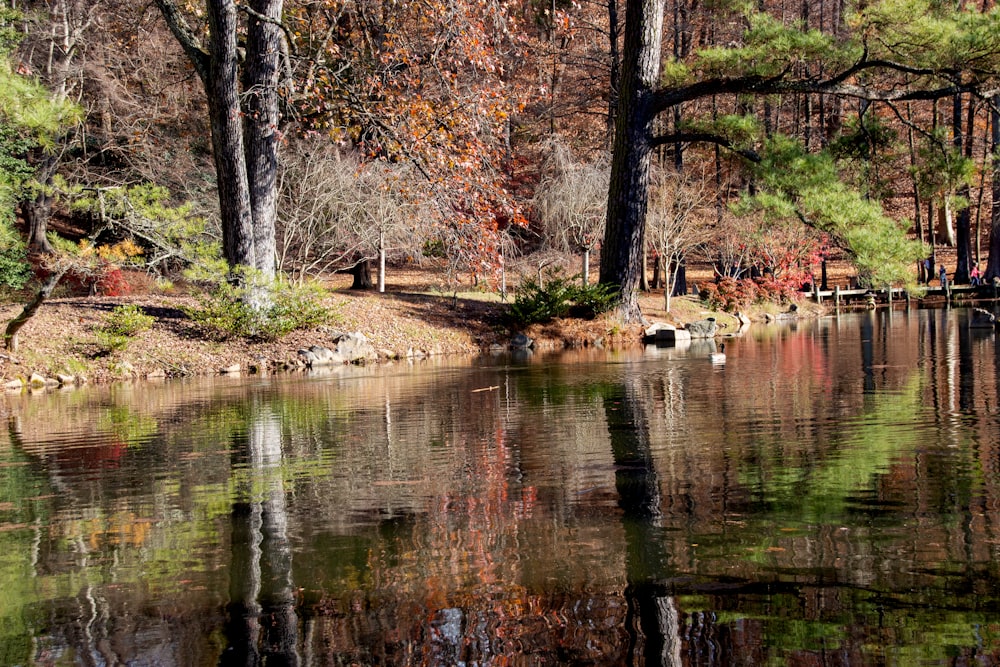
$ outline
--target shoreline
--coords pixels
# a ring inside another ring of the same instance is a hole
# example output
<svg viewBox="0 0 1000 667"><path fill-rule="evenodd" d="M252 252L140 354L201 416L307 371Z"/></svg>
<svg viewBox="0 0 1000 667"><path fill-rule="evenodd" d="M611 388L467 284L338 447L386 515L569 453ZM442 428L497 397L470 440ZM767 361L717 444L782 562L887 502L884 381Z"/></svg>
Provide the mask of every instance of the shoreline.
<svg viewBox="0 0 1000 667"><path fill-rule="evenodd" d="M119 297L70 297L47 300L20 332L18 353L0 353L0 384L8 391L82 384L102 384L119 381L261 372L269 373L300 370L307 367L297 351L315 345L329 345L334 334L362 332L378 353L378 362L462 354L476 356L507 346L515 333L524 333L535 340L539 350L641 345L644 326L620 326L609 315L592 320L564 319L515 331L505 323L506 303L482 298L460 298L424 292L356 292L336 290L325 300L336 315L330 322L313 329L295 331L273 342L255 342L242 339L214 340L205 336L180 308L198 303L193 296L136 295ZM135 304L155 318L152 328L133 337L122 351L103 351L98 344L94 330L114 307ZM681 325L710 316L718 318L721 337L739 327L733 314L710 311L691 297L676 297L669 315L662 310L662 295L643 294L639 300L647 320ZM0 307L0 317L6 323L23 308L18 303ZM799 317L821 316L822 309L800 307ZM749 313L753 321L764 321L764 311Z"/></svg>

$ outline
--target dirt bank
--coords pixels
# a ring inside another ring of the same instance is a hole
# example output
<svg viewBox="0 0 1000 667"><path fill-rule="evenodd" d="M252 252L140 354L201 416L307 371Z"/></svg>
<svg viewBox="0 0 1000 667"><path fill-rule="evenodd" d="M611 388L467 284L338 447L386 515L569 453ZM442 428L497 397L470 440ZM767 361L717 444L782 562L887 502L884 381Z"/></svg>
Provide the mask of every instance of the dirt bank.
<svg viewBox="0 0 1000 667"><path fill-rule="evenodd" d="M457 299L434 287L432 281L409 275L406 285L388 285L386 294L352 291L335 285L327 302L336 316L317 329L294 332L275 342L252 342L241 339L209 340L183 312L182 307L198 303L192 296L147 295L120 297L81 297L59 298L46 302L20 332L18 353L0 356L0 379L4 383L36 374L51 378L61 375L86 378L87 382L105 382L161 375L171 376L215 374L238 366L243 373L265 364L275 370L298 362L298 349L316 344L328 345L333 332L361 331L385 356L463 354L476 354L492 345L505 345L514 332L503 317L507 306L485 293L464 293ZM525 331L545 347L593 345L597 339L609 346L640 344L641 328L619 326L610 318L591 321L561 320ZM136 304L156 319L151 329L135 336L124 350L107 353L97 343L95 329L113 308L123 304ZM691 298L675 300L670 314L664 313L662 295L644 295L641 300L647 319L683 324L712 314ZM21 310L20 304L0 307L0 321L7 322ZM736 323L730 315L714 313L725 331Z"/></svg>

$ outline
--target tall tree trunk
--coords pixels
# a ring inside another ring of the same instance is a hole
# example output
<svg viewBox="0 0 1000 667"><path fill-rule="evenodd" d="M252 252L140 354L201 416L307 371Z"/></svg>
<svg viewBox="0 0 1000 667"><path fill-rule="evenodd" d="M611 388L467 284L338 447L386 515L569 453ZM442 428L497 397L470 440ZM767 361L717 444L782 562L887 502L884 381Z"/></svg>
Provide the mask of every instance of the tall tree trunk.
<svg viewBox="0 0 1000 667"><path fill-rule="evenodd" d="M51 216L52 196L44 189L36 194L34 198L22 202L21 207L27 228L27 245L30 250L42 253L52 253L53 249L47 238L48 227ZM45 153L39 149L37 160L30 160L34 169L34 178L44 186L50 186L58 164L58 159L55 155Z"/></svg>
<svg viewBox="0 0 1000 667"><path fill-rule="evenodd" d="M992 97L991 114L992 172L992 178L991 187L992 191L991 220L987 265L984 277L987 281L991 281L995 278L1000 278L1000 109L1000 94Z"/></svg>
<svg viewBox="0 0 1000 667"><path fill-rule="evenodd" d="M643 270L644 235L650 182L651 139L653 118L652 93L659 77L664 0L627 0L622 85L620 92L609 191L607 225L601 255L600 282L617 286L620 290L620 313L625 323L642 321L638 300L638 290Z"/></svg>
<svg viewBox="0 0 1000 667"><path fill-rule="evenodd" d="M248 180L239 93L237 38L237 10L233 0L208 0L207 5L210 28L210 77L206 83L222 224L224 256L231 266L256 267L252 213Z"/></svg>
<svg viewBox="0 0 1000 667"><path fill-rule="evenodd" d="M608 0L608 23L609 45L609 58L610 62L607 131L609 141L613 139L620 87L620 68L619 37L618 0Z"/></svg>
<svg viewBox="0 0 1000 667"><path fill-rule="evenodd" d="M205 0L209 23L208 48L203 47L198 33L188 25L174 0L155 0L171 31L183 48L203 83L208 101L221 218L224 256L231 267L266 268L269 260L273 264L274 247L273 228L261 230L260 248L272 257L259 265L257 259L253 212L247 166L247 154L244 143L244 112L240 104L239 65L237 45L237 8L233 0ZM255 188L260 188L258 200L263 211L268 208L267 199L274 196L265 191L276 184L255 170ZM255 60L281 56L257 51L247 51L248 68L258 67ZM254 137L254 150L269 146L276 136ZM255 0L255 5L272 11L275 4L280 14L280 2L276 0ZM269 68L265 64L258 74L248 75L248 80L256 82L266 79ZM254 49L266 49L269 38L256 37L254 43ZM265 149L262 164L266 166L270 160ZM275 128L258 127L261 134ZM271 100L262 89L263 100ZM263 110L268 112L266 101Z"/></svg>
<svg viewBox="0 0 1000 667"><path fill-rule="evenodd" d="M957 284L968 284L970 280L971 216L969 205L970 189L968 183L963 183L956 194L966 202L957 213L956 226L956 266L953 281ZM953 100L953 137L954 145L961 154L965 155L962 121L962 100L961 95L954 95ZM970 99L969 105L974 104Z"/></svg>
<svg viewBox="0 0 1000 667"><path fill-rule="evenodd" d="M245 125L246 159L252 218L255 267L265 276L272 277L275 271L275 222L277 205L278 133L279 114L278 103L278 86L282 48L282 33L278 24L281 20L283 0L251 0L249 4L253 12L248 20L247 52L252 55L246 62L243 81L246 101ZM255 13L269 20L262 20Z"/></svg>
<svg viewBox="0 0 1000 667"><path fill-rule="evenodd" d="M349 271L353 277L353 281L351 289L363 290L372 289L374 285L371 274L370 261L367 259L362 259L355 264Z"/></svg>
<svg viewBox="0 0 1000 667"><path fill-rule="evenodd" d="M31 301L23 307L22 311L7 324L4 334L4 348L11 352L16 352L18 348L18 340L17 335L19 331L35 314L40 307L49 297L66 272L65 268L56 271L49 276Z"/></svg>
<svg viewBox="0 0 1000 667"><path fill-rule="evenodd" d="M916 169L917 162L913 128L911 123L907 130L907 142L909 154L913 192L915 230L918 240L930 242L929 236L933 236L933 230L929 228L926 237L924 230L922 218L921 202ZM929 284L935 267L931 266L929 272L925 267L922 260L918 267L918 281ZM912 109L909 101L906 105L906 116L908 121L912 121Z"/></svg>

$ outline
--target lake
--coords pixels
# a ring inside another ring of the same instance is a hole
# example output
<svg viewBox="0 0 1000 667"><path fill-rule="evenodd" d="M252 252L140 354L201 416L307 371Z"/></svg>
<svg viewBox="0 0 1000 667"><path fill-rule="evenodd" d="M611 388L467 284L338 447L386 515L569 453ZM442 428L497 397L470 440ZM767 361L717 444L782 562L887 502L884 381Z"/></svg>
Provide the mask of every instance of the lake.
<svg viewBox="0 0 1000 667"><path fill-rule="evenodd" d="M1000 665L1000 358L994 331L969 328L969 311L940 309L857 313L780 325L758 325L726 344L726 364L711 363L712 345L580 351L337 368L325 373L128 384L5 397L7 429L0 437L0 665Z"/></svg>

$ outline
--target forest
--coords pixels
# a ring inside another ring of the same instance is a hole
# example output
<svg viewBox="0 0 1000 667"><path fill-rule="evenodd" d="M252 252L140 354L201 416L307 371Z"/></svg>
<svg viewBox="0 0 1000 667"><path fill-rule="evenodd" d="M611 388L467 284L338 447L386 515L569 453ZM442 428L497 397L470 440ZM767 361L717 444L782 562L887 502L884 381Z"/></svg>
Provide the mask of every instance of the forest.
<svg viewBox="0 0 1000 667"><path fill-rule="evenodd" d="M710 265L717 279L752 282L762 298L781 299L812 279L818 263L829 256L847 261L861 286L916 285L945 248L953 282L1000 278L1000 119L1000 11L988 4L962 6L926 0L885 0L857 5L840 0L712 0L419 0L158 0L146 4L113 0L4 0L0 16L0 282L40 304L60 283L111 296L129 289L128 272L143 271L158 284L186 280L208 285L246 285L250 303L267 303L266 285L277 279L301 286L336 271L352 273L356 289L380 289L395 265L438 261L452 281L468 280L505 293L510 267L560 264L590 283L590 262L599 263L598 282L613 288L624 321L640 319L636 294L643 289L684 290L687 265Z"/></svg>

